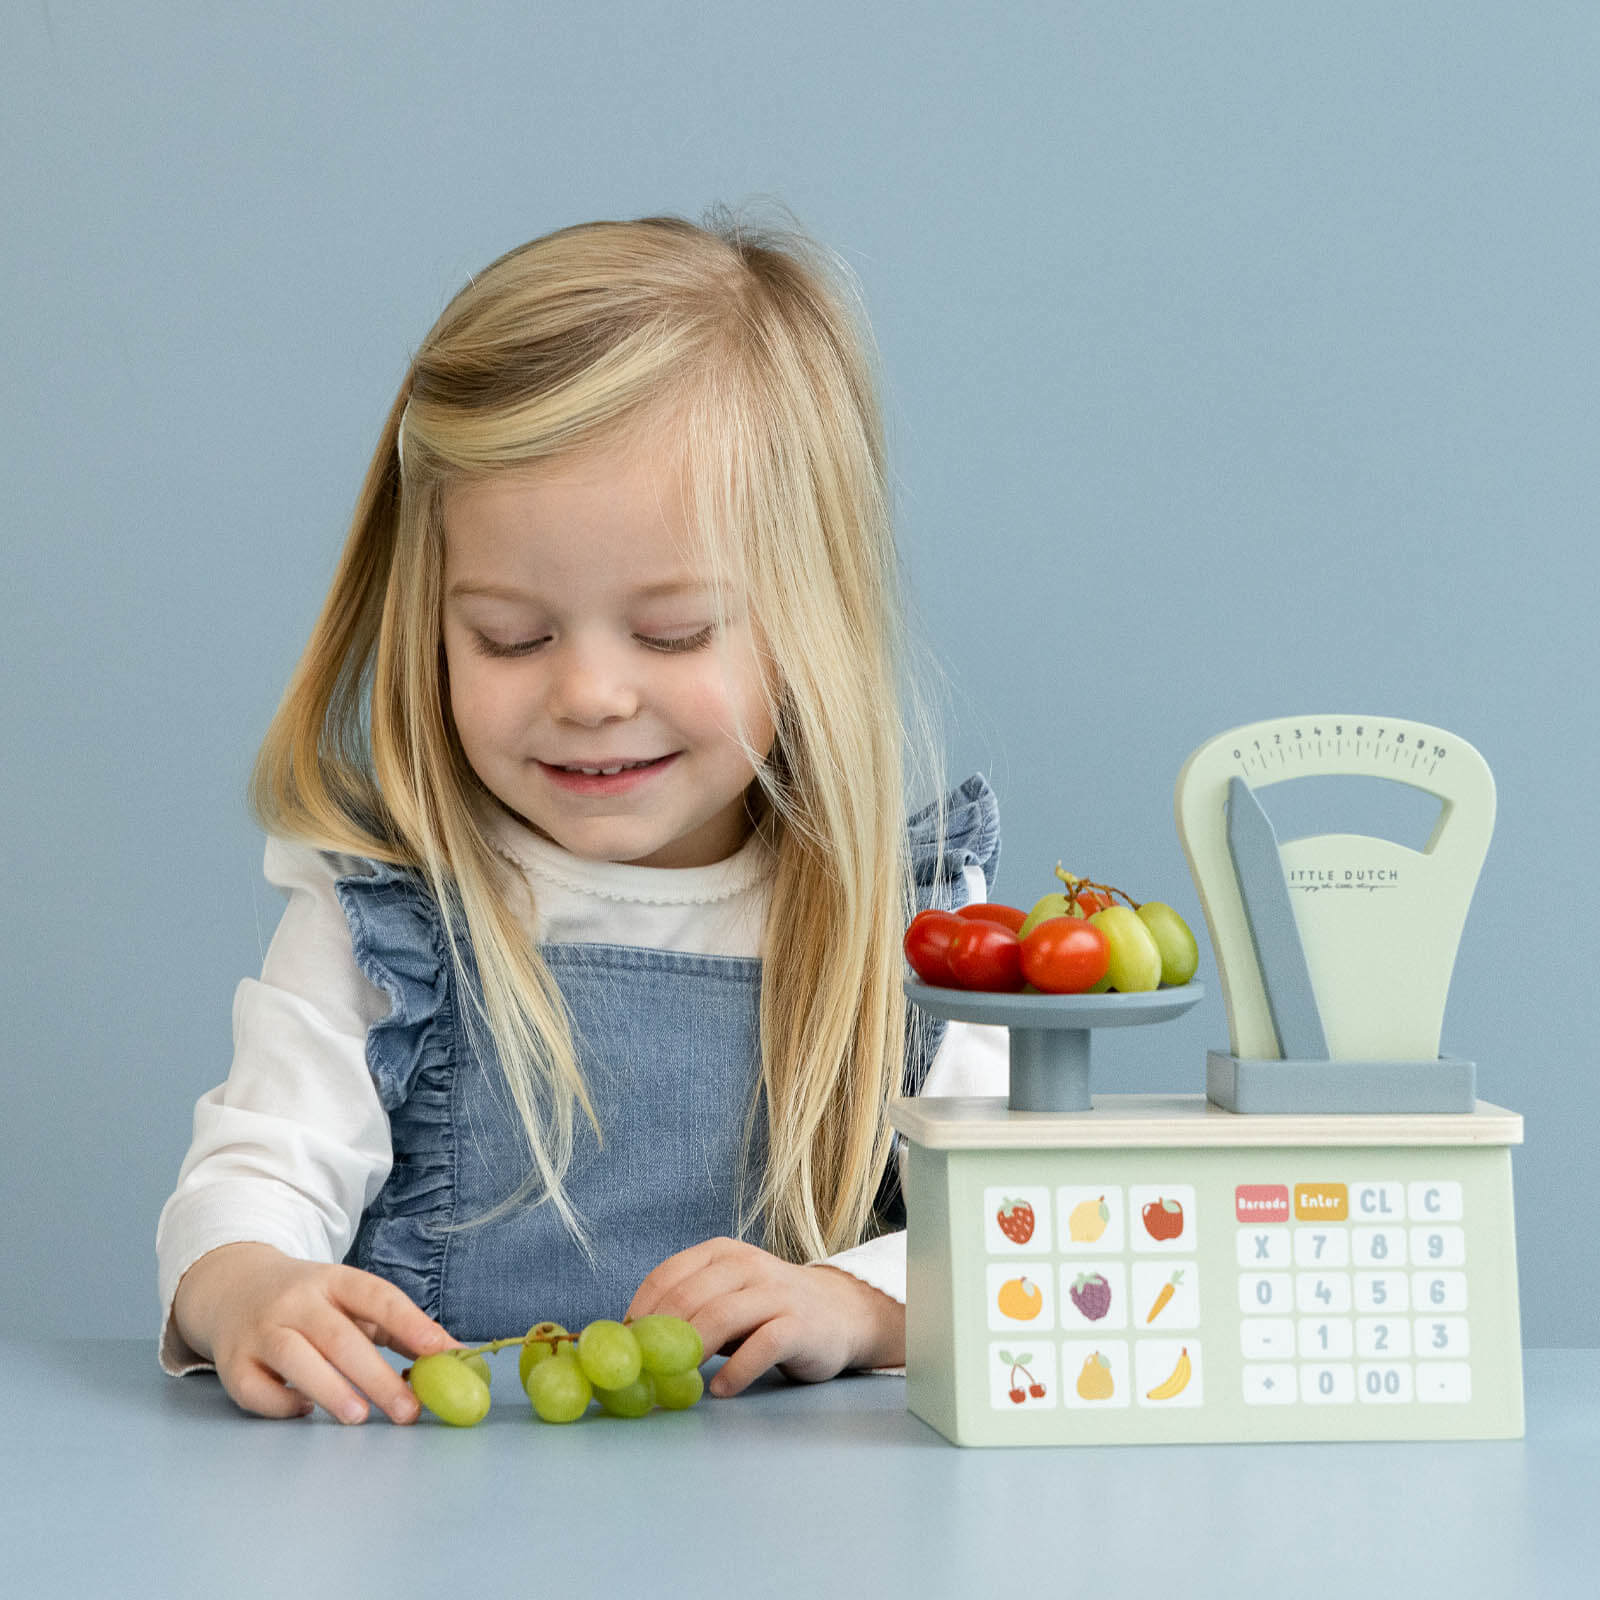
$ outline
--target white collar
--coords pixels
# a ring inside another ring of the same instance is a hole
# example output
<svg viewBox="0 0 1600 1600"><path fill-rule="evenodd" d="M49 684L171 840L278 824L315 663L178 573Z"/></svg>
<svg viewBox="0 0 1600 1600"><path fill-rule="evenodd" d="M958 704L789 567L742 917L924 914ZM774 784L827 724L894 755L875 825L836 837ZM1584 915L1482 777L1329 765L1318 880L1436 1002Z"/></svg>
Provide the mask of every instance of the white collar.
<svg viewBox="0 0 1600 1600"><path fill-rule="evenodd" d="M493 848L523 874L578 894L614 901L662 905L708 904L730 899L748 891L772 872L777 858L759 831L751 834L735 853L721 861L700 867L664 868L595 860L577 856L530 828L490 796L474 796L475 804Z"/></svg>

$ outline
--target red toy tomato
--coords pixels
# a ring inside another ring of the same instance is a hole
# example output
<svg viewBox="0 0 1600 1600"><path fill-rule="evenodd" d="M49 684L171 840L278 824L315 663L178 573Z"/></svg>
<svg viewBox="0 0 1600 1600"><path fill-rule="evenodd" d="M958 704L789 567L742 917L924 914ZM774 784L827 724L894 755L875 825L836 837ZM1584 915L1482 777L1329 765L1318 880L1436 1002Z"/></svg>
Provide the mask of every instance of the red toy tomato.
<svg viewBox="0 0 1600 1600"><path fill-rule="evenodd" d="M1020 964L1023 977L1037 988L1048 993L1076 994L1087 991L1105 975L1109 958L1109 943L1101 928L1082 919L1070 916L1059 916L1040 922L1020 944Z"/></svg>
<svg viewBox="0 0 1600 1600"><path fill-rule="evenodd" d="M1086 918L1098 911L1107 908L1112 902L1108 897L1094 891L1085 891L1077 892L1073 897Z"/></svg>
<svg viewBox="0 0 1600 1600"><path fill-rule="evenodd" d="M950 944L955 934L968 925L967 921L948 911L931 909L917 913L908 927L902 944L906 958L920 979L930 984L948 987L955 986L956 982L949 965Z"/></svg>
<svg viewBox="0 0 1600 1600"><path fill-rule="evenodd" d="M972 903L959 909L957 914L963 918L985 920L1001 924L1014 933L1019 931L1026 917L1026 913L1017 908L997 903Z"/></svg>
<svg viewBox="0 0 1600 1600"><path fill-rule="evenodd" d="M956 983L963 988L990 991L1008 991L1020 988L1022 980L1021 963L1021 943L1013 932L997 923L977 918L958 919L961 925L951 941L948 960L950 970Z"/></svg>

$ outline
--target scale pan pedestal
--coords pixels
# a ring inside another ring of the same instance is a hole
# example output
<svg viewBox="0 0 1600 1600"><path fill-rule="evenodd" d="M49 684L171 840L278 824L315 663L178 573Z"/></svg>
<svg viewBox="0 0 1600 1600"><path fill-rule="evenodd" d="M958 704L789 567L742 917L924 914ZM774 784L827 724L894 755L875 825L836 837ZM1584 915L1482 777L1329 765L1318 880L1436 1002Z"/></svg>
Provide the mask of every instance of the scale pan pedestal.
<svg viewBox="0 0 1600 1600"><path fill-rule="evenodd" d="M1242 1059L1229 1052L1211 1050L1207 1057L1206 1097L1212 1103L1232 1112L1263 1114L1331 1113L1472 1113L1476 1103L1475 1063L1446 1055L1431 1061L1369 1061Z"/></svg>
<svg viewBox="0 0 1600 1600"><path fill-rule="evenodd" d="M907 976L902 985L908 998L931 1016L944 1020L1006 1026L1009 1034L1009 1110L1017 1112L1091 1112L1091 1046L1093 1030L1157 1023L1179 1017L1204 997L1200 983L1136 993L1068 994L993 992L944 988Z"/></svg>

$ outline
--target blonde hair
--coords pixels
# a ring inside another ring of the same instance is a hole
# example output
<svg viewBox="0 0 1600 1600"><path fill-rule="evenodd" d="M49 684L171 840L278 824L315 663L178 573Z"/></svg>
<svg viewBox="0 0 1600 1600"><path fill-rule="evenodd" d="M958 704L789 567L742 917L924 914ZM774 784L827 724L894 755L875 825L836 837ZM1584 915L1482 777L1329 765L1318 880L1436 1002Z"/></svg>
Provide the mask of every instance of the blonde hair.
<svg viewBox="0 0 1600 1600"><path fill-rule="evenodd" d="M766 653L776 745L756 770L776 866L764 937L760 1016L762 1087L745 1132L765 1145L761 1182L739 1225L759 1216L766 1247L791 1260L815 1259L856 1243L873 1227L873 1199L891 1147L885 1104L900 1090L906 1040L900 935L915 902L904 829L909 772L931 779L940 771L934 718L917 684L895 545L873 341L849 267L795 226L749 224L714 206L702 226L670 215L565 227L502 255L453 297L415 355L370 464L332 588L259 752L250 783L251 808L266 831L417 870L441 906L451 959L463 977L463 928L480 972L484 1012L532 1158L517 1192L469 1226L489 1221L537 1193L583 1242L584 1225L563 1189L579 1111L595 1122L559 989L513 914L508 869L479 829L473 802L485 792L465 759L451 719L441 643L444 496L450 485L627 440L680 453L687 525L716 590L746 599Z"/></svg>

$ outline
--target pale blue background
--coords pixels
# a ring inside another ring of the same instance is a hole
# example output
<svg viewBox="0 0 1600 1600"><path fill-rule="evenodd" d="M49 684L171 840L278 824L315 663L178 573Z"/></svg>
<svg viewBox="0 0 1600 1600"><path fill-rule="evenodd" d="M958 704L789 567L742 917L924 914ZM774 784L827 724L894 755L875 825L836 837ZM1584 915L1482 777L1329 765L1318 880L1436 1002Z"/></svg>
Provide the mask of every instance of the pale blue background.
<svg viewBox="0 0 1600 1600"><path fill-rule="evenodd" d="M40 2L8 6L0 71L0 488L9 602L3 680L5 1090L0 1149L7 1329L154 1337L153 1225L187 1144L192 1101L227 1072L233 986L257 968L278 913L241 795L251 757L325 591L379 424L414 346L467 273L523 239L569 223L776 196L857 268L882 345L901 528L922 614L951 674L952 776L987 769L1005 806L1001 895L1030 901L1059 855L1200 918L1171 820L1171 786L1186 754L1213 733L1262 716L1336 710L1429 720L1477 744L1498 774L1500 824L1461 950L1443 1044L1480 1062L1480 1093L1528 1117L1515 1163L1525 1340L1534 1346L1597 1342L1594 743L1599 120L1597 11L1585 4L746 5L742 3L94 7ZM1097 1089L1195 1089L1226 1025L1215 993L1185 1020L1101 1045Z"/></svg>

